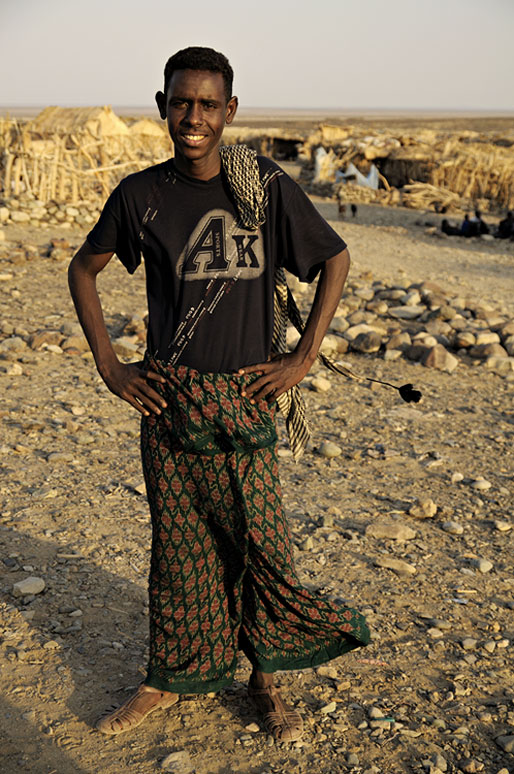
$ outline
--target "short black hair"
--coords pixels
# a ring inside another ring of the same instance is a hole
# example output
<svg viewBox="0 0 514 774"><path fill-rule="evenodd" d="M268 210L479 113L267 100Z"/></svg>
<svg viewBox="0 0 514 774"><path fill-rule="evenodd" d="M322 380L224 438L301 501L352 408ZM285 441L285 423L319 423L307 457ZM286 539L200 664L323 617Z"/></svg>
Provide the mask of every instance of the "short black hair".
<svg viewBox="0 0 514 774"><path fill-rule="evenodd" d="M192 46L179 51L169 58L165 66L164 75L164 93L166 96L168 86L172 76L175 71L188 69L193 70L204 70L221 73L224 83L226 100L229 101L232 96L233 76L233 70L227 58L221 53L207 47Z"/></svg>

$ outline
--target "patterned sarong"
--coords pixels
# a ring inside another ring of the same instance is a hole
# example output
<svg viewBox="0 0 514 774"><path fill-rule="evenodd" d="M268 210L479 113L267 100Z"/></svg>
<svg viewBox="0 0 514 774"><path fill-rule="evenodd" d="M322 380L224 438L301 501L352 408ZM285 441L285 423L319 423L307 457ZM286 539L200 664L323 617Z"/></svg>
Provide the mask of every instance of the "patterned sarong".
<svg viewBox="0 0 514 774"><path fill-rule="evenodd" d="M243 650L253 666L264 672L312 667L369 642L369 633L363 616L351 608L339 608L301 587L294 568L290 535L282 506L276 451L275 408L264 400L254 405L240 393L255 375L205 374L184 366L173 367L151 358L146 365L166 377L167 383L157 387L169 406L160 414L142 418L142 457L153 528L150 591L150 657L146 684L177 693L203 693L217 690L233 681L238 650Z"/></svg>

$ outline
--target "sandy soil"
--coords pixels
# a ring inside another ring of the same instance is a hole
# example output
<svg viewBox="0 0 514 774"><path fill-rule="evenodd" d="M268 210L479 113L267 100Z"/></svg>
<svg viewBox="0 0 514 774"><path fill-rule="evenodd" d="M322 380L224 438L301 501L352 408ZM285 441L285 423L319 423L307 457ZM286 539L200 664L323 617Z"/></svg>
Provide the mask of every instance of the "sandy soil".
<svg viewBox="0 0 514 774"><path fill-rule="evenodd" d="M442 755L448 772L514 772L514 757L494 740L514 734L512 530L514 418L511 383L478 367L460 366L451 376L402 360L390 364L377 357L348 356L356 369L397 381L412 381L424 391L424 403L414 407L399 403L395 393L334 379L329 393L304 392L315 427L310 452L295 466L282 444L282 480L302 581L337 600L345 600L366 613L373 631L373 644L315 671L281 675L279 680L306 720L306 738L293 746L271 745L264 732L248 725L259 721L244 695L250 666L242 657L235 686L212 697L185 697L167 713L157 713L132 733L110 740L91 727L102 709L121 700L139 683L145 662L147 626L146 588L150 527L138 456L138 416L104 388L89 357L26 349L16 355L22 374L0 373L2 393L1 579L0 662L3 674L1 771L37 774L154 773L167 753L184 750L197 774L374 772L394 774L428 771ZM334 203L318 199L319 208L347 238L353 258L352 277L386 280L432 280L513 313L514 282L512 245L437 238L426 233L425 221L435 222L433 215L361 206L354 222L337 221ZM27 338L30 333L75 322L66 286L67 260L54 261L39 255L23 261L9 245L44 245L65 233L11 227L5 228L8 244L0 264L3 332ZM142 272L131 279L114 260L100 281L110 331L118 333L128 317L145 309ZM381 520L409 525L417 535L406 543L365 536L367 525ZM46 589L33 597L13 597L13 584L29 576L43 577ZM420 520L407 514L416 499L432 498L438 508L434 518ZM375 564L383 557L401 558L415 567L412 575L398 574ZM322 440L336 441L344 448L341 456L329 461L316 452ZM469 484L480 475L492 483L488 491L476 491ZM461 535L447 533L441 525L450 519L463 525ZM482 574L472 562L489 559L493 568ZM70 230L65 235L75 247L84 236Z"/></svg>

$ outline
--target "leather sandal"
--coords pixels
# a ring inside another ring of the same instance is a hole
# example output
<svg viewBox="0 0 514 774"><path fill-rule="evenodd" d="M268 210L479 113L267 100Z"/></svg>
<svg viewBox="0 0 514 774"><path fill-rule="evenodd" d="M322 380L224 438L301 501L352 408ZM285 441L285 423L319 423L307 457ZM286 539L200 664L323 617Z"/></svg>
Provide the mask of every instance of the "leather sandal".
<svg viewBox="0 0 514 774"><path fill-rule="evenodd" d="M114 735L122 733L138 726L149 714L158 709L170 707L177 702L179 698L178 694L167 694L163 692L153 692L144 690L145 685L141 684L135 693L116 709L110 708L100 717L96 724L96 729L107 735Z"/></svg>
<svg viewBox="0 0 514 774"><path fill-rule="evenodd" d="M291 742L299 739L303 732L303 721L301 716L297 711L287 707L283 701L279 690L276 686L271 685L265 688L256 688L248 687L248 693L258 711L261 713L266 730L276 741L285 742ZM270 702L273 710L269 709Z"/></svg>

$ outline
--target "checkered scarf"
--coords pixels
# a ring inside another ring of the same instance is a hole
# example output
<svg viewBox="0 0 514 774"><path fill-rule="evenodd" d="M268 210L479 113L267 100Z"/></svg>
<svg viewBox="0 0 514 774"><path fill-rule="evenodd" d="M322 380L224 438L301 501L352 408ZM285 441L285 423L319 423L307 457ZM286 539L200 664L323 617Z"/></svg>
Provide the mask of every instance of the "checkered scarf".
<svg viewBox="0 0 514 774"><path fill-rule="evenodd" d="M223 169L234 197L242 225L246 228L255 230L266 221L265 211L268 199L267 193L261 181L256 152L245 145L220 146L220 153ZM296 302L288 286L284 269L280 267L275 270L274 317L271 350L273 354L287 353L286 336L289 321L302 336L304 329L304 324ZM277 398L277 404L285 418L290 448L296 461L302 457L310 437L305 408L299 387L295 385ZM360 382L373 381L398 389L402 398L408 402L420 400L422 394L412 389L412 385L404 385L400 388L386 382L357 374L346 366L336 362L324 354L318 353L318 360L328 369Z"/></svg>

